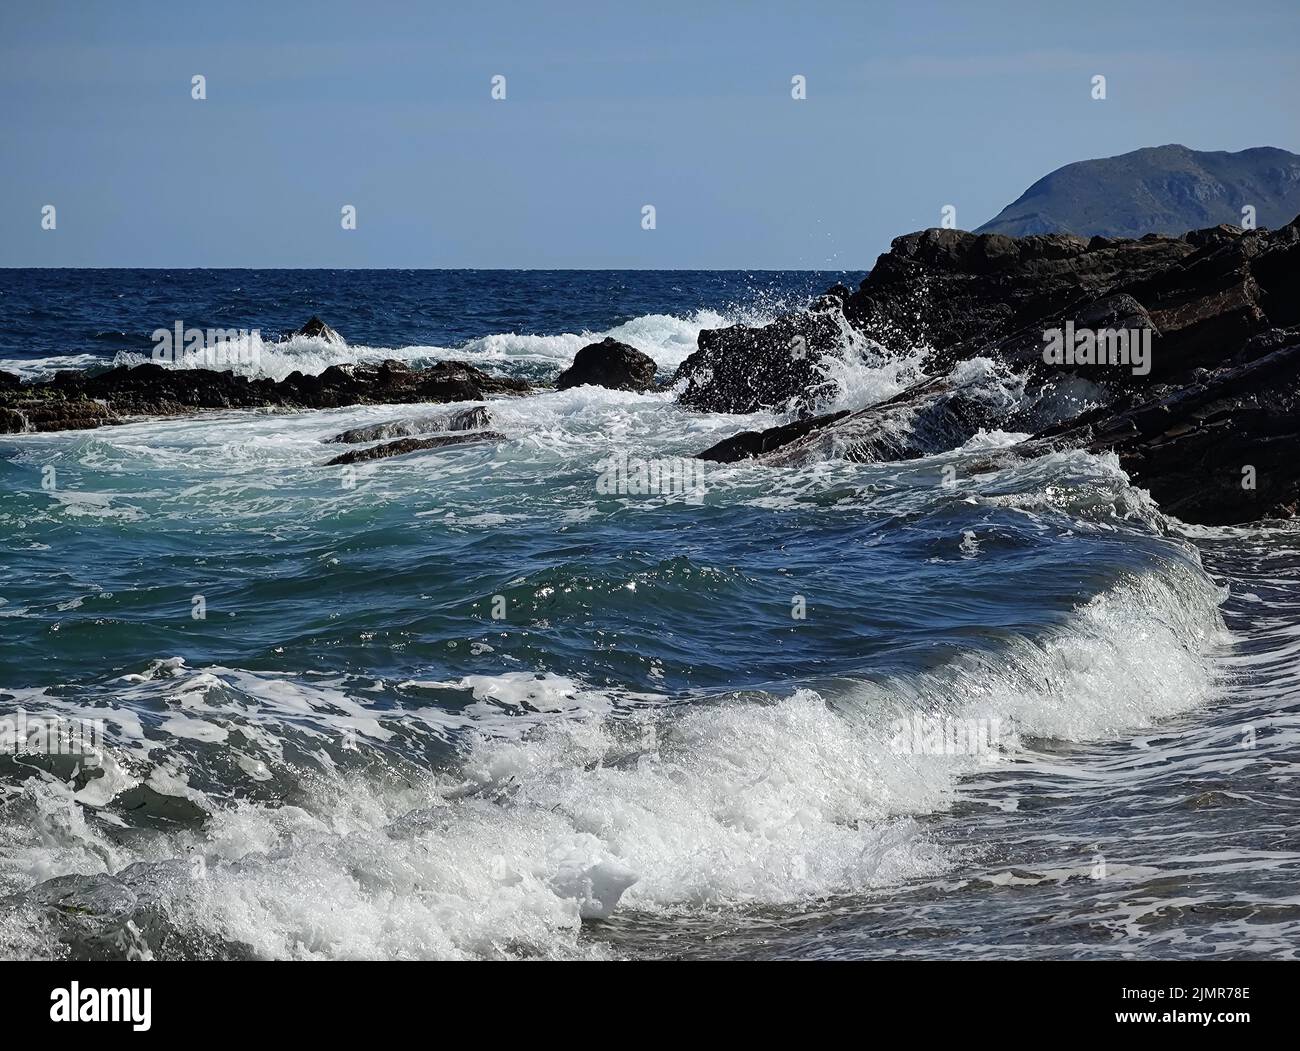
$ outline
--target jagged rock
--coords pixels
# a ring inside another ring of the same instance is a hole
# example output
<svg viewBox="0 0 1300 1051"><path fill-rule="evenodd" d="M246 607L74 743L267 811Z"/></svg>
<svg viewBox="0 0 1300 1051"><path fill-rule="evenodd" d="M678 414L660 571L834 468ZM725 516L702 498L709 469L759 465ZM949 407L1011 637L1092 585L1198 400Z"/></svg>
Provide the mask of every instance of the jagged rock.
<svg viewBox="0 0 1300 1051"><path fill-rule="evenodd" d="M1148 488L1167 511L1192 522L1227 523L1298 514L1300 494L1300 218L1277 231L1196 231L1180 239L1151 235L1134 242L1056 235L1019 238L931 230L899 238L855 294L843 300L846 319L857 328L925 336L933 348L929 377L879 404L734 436L699 455L728 462L752 456L774 466L833 456L862 460L898 460L959 446L982 428L1027 431L1035 436L1006 454L1019 456L1067 446L1115 452L1135 483ZM1122 329L1139 347L1150 341L1149 371L1132 362L1074 363L1045 360L1045 334L1067 325L1093 332ZM764 363L754 348L783 338L790 328L783 318L768 337L760 330L732 343L724 375L735 378ZM1254 488L1242 484L1246 467L1253 468ZM920 300L937 305L930 311L914 310Z"/></svg>
<svg viewBox="0 0 1300 1051"><path fill-rule="evenodd" d="M345 342L338 332L333 329L318 317L313 315L296 333L296 335L323 339L329 342L340 343Z"/></svg>
<svg viewBox="0 0 1300 1051"><path fill-rule="evenodd" d="M21 389L0 392L0 433L26 433L75 429L90 429L117 421L103 403L82 396L74 391L69 396L51 385L24 385Z"/></svg>
<svg viewBox="0 0 1300 1051"><path fill-rule="evenodd" d="M404 418L347 430L326 441L333 443L357 444L385 439L417 436L423 434L451 431L466 431L484 428L490 425L491 417L487 407L479 406L449 414Z"/></svg>
<svg viewBox="0 0 1300 1051"><path fill-rule="evenodd" d="M840 305L844 300L831 294L817 304L821 309L782 317L763 327L736 325L720 330L702 330L697 337L697 350L681 363L673 380L681 403L706 412L751 413L764 409L806 411L815 401L820 390L830 387L818 367L822 357L840 347L845 337Z"/></svg>
<svg viewBox="0 0 1300 1051"><path fill-rule="evenodd" d="M704 459L731 462L756 456L772 466L793 466L834 457L861 462L880 462L914 458L951 449L964 443L981 429L1022 430L1039 415L1036 401L1018 402L1005 388L1007 373L976 369L968 375L928 379L864 410L837 412L758 432L748 432L723 441L697 455Z"/></svg>
<svg viewBox="0 0 1300 1051"><path fill-rule="evenodd" d="M407 438L342 454L328 461L324 466L338 466L402 455L412 452L475 442L498 441L505 440L505 436L497 432L482 430L463 433L442 435L426 438Z"/></svg>
<svg viewBox="0 0 1300 1051"><path fill-rule="evenodd" d="M716 462L731 463L756 457L788 446L811 433L819 431L849 415L848 409L836 413L813 417L760 431L745 431L724 440L698 454L699 458Z"/></svg>
<svg viewBox="0 0 1300 1051"><path fill-rule="evenodd" d="M602 342L587 345L578 351L571 366L560 374L556 381L556 388L561 390L583 385L593 385L618 390L643 391L654 389L657 366L652 358L638 350L607 336Z"/></svg>
<svg viewBox="0 0 1300 1051"><path fill-rule="evenodd" d="M1094 242L1066 234L1039 235L1017 239L995 234L978 235L956 230L929 230L898 237L844 306L845 315L855 327L868 332L895 352L924 346L932 349L929 367L935 373L984 351L995 351L999 343L1030 329L1040 337L1045 321L1069 319L1090 302L1119 291L1128 284L1162 272L1194 252L1194 246L1176 239Z"/></svg>
<svg viewBox="0 0 1300 1051"><path fill-rule="evenodd" d="M1213 244L1220 244L1237 239L1245 232L1242 227L1225 223L1209 228L1189 231L1183 238L1191 244L1198 247Z"/></svg>
<svg viewBox="0 0 1300 1051"><path fill-rule="evenodd" d="M1042 324L1048 318L1068 319L1089 303L1118 290L1120 286L1159 273L1197 250L1180 239L1156 238L1146 241L1085 240L1066 233L1019 238L935 228L896 238L855 293L830 290L809 311L783 316L767 326L703 330L696 341L699 349L681 364L675 378L683 405L706 411L748 413L763 408L809 412L829 387L821 361L828 355L840 353L856 333L895 354L922 348L929 349L928 370L935 375L981 352L997 354L1001 343L1018 338L1041 342Z"/></svg>
<svg viewBox="0 0 1300 1051"><path fill-rule="evenodd" d="M0 407L0 433L10 434L17 433L25 433L32 430L27 417L22 412L10 408Z"/></svg>
<svg viewBox="0 0 1300 1051"><path fill-rule="evenodd" d="M1264 518L1290 518L1300 513L1300 339L1300 328L1267 331L1242 350L1246 363L1212 370L1169 396L1151 399L1121 413L1093 413L1069 426L1054 427L1019 451L1022 456L1046 448L1082 446L1093 451L1114 451L1134 484L1148 489L1164 510L1186 521L1207 524L1232 524Z"/></svg>
<svg viewBox="0 0 1300 1051"><path fill-rule="evenodd" d="M492 376L464 362L441 362L425 369L414 369L401 361L387 360L377 364L350 364L331 366L317 376L294 372L279 382L268 379L252 379L225 371L197 369L169 369L152 362L130 367L122 366L97 374L63 371L47 382L0 390L0 413L0 433L90 428L139 416L175 416L199 410L251 408L331 408L365 404L477 401L490 394L523 393L530 389L526 382Z"/></svg>

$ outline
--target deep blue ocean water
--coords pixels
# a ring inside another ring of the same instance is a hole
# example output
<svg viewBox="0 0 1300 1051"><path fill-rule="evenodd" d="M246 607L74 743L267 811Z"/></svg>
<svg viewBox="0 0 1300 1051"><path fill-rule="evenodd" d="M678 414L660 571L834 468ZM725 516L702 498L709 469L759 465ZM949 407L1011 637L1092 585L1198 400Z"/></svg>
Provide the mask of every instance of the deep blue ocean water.
<svg viewBox="0 0 1300 1051"><path fill-rule="evenodd" d="M1285 525L1206 531L1169 520L1108 458L1067 452L991 470L987 452L1020 439L997 431L931 457L896 464L709 465L694 490L648 492L602 484L613 465L639 461L675 467L721 438L780 417L701 415L679 408L670 391L636 394L584 387L488 401L500 441L380 461L349 471L325 466L343 429L461 407L371 406L307 413L229 412L77 432L0 437L0 746L6 718L90 720L105 736L92 760L0 752L0 955L203 957L940 956L1293 955L1297 938L1295 804L1278 792L1296 755L1295 530ZM29 376L147 359L156 327L259 328L263 343L244 371L274 376L356 360L461 360L546 385L584 344L609 333L651 354L667 381L705 327L766 319L856 275L810 273L0 270L0 367ZM828 368L828 408L866 405L925 375L924 350L896 359L850 342ZM347 344L286 336L315 313L339 330Z"/></svg>
<svg viewBox="0 0 1300 1051"><path fill-rule="evenodd" d="M181 320L196 328L258 328L268 340L293 331L314 314L320 315L357 345L384 347L419 345L460 346L473 339L503 333L545 336L610 329L634 318L661 313L687 317L701 310L794 308L840 280L856 285L863 274L801 271L783 272L700 271L262 270L0 269L0 358L35 359L85 353L110 359L120 350L150 350L152 330Z"/></svg>

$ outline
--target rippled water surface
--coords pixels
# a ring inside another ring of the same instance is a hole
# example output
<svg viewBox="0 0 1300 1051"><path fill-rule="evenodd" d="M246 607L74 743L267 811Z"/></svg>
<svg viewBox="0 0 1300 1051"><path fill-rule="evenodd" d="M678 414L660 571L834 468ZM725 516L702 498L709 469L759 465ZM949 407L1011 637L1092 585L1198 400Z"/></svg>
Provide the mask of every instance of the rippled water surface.
<svg viewBox="0 0 1300 1051"><path fill-rule="evenodd" d="M988 452L1020 436L984 433L962 448L903 464L820 463L799 469L706 465L703 493L633 495L596 484L614 456L674 461L777 416L698 416L677 407L670 392L633 394L586 388L488 402L501 441L370 463L351 472L325 467L338 431L433 409L383 405L302 414L228 413L71 433L0 437L0 713L103 720L106 747L90 769L67 757L0 755L0 953L7 956L306 957L1292 956L1297 940L1296 657L1297 533L1284 526L1209 531L1170 522L1109 458L1071 452L990 469ZM285 329L318 312L348 337L346 348L300 338L271 346L251 371L274 376L349 360L458 358L543 382L606 331L651 353L667 380L702 327L762 318L823 288L836 275L340 275L100 272L81 291L68 275L5 273L3 366L27 373L148 356L148 331L175 321ZM831 370L840 403L865 404L917 377L920 359L886 361L853 348ZM937 754L899 726L980 726L991 746Z"/></svg>

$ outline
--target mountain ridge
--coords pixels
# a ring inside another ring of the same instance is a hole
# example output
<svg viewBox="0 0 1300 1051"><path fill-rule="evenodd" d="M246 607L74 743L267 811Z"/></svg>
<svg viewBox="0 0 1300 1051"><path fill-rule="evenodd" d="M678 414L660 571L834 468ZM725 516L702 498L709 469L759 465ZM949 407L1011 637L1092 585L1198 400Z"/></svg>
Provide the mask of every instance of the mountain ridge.
<svg viewBox="0 0 1300 1051"><path fill-rule="evenodd" d="M1300 156L1278 147L1260 146L1238 151L1196 151L1180 144L1167 144L1109 157L1072 162L1044 176L975 232L1022 236L1049 233L1073 233L1081 236L1138 237L1151 233L1177 235L1222 224L1241 226L1244 206L1253 205L1255 226L1274 229L1287 225L1300 211Z"/></svg>

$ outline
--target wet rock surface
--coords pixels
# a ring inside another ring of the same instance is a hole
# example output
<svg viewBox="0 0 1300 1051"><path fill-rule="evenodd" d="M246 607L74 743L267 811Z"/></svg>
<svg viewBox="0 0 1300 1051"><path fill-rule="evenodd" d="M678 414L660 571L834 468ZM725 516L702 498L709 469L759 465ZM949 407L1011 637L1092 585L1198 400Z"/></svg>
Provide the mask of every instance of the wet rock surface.
<svg viewBox="0 0 1300 1051"><path fill-rule="evenodd" d="M339 343L344 342L340 334L314 314L295 334L300 336L325 339L330 342Z"/></svg>
<svg viewBox="0 0 1300 1051"><path fill-rule="evenodd" d="M764 329L700 333L698 354L709 359L706 376L688 359L678 377L687 381L682 400L693 407L748 411L763 405L816 405L822 370L788 354L791 335L844 326L894 353L925 346L927 377L889 399L856 411L833 413L727 439L699 455L726 462L753 457L777 466L833 455L860 460L902 460L954 448L983 430L1001 429L1034 435L1014 455L1072 446L1116 453L1135 484L1148 488L1166 510L1185 520L1217 524L1296 515L1300 500L1300 227L1299 220L1275 231L1215 227L1176 238L1153 235L1130 241L1057 234L1018 238L930 229L898 238L855 293L828 295L808 313L780 319ZM1052 333L1060 333L1074 357L1049 361ZM805 341L815 356L837 352L829 341ZM1074 341L1096 336L1092 352Z"/></svg>
<svg viewBox="0 0 1300 1051"><path fill-rule="evenodd" d="M531 388L523 381L494 376L464 362L450 361L417 370L398 360L386 360L376 364L344 364L331 366L315 376L294 371L282 380L252 379L227 371L192 368L168 368L152 362L131 367L121 366L102 372L62 371L46 382L16 384L0 378L0 433L20 433L93 428L141 417L169 417L206 410L339 408L353 405L475 401L494 394L524 394ZM313 333L325 338L338 335L321 323Z"/></svg>
<svg viewBox="0 0 1300 1051"><path fill-rule="evenodd" d="M453 413L427 416L402 418L381 423L347 430L327 440L334 443L357 444L388 439L418 436L424 434L452 431L466 431L489 427L492 416L486 407L478 406Z"/></svg>
<svg viewBox="0 0 1300 1051"><path fill-rule="evenodd" d="M504 441L506 436L500 433L486 430L479 430L464 433L438 435L425 438L406 438L342 454L328 461L324 466L338 466L370 461L421 451L473 443Z"/></svg>
<svg viewBox="0 0 1300 1051"><path fill-rule="evenodd" d="M557 377L556 387L561 390L583 385L594 385L616 390L643 391L654 389L657 366L652 358L638 350L607 336L603 341L585 346L578 351L571 366Z"/></svg>
<svg viewBox="0 0 1300 1051"><path fill-rule="evenodd" d="M701 331L697 339L697 350L680 365L674 378L681 403L704 412L750 413L765 409L806 411L819 392L831 386L817 367L822 357L840 347L844 334L844 321L838 298L825 309L784 316L764 327L737 325L722 329Z"/></svg>

